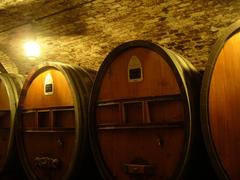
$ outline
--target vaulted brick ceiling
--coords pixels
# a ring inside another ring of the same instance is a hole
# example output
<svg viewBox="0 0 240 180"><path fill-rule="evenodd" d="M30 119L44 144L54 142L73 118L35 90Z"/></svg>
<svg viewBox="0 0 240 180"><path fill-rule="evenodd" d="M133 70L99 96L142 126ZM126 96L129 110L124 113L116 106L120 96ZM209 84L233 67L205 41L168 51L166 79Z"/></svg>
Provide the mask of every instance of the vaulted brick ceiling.
<svg viewBox="0 0 240 180"><path fill-rule="evenodd" d="M232 23L236 21L240 18L240 0L209 0L132 0L2 0L0 3L0 62L11 72L19 72L24 74L30 71L33 66L44 61L58 61L81 65L94 69L98 69L105 57L113 48L122 43L130 40L139 39L149 40L171 49L186 57L189 60L199 69L203 70L207 61L211 46L216 40L219 34ZM22 44L25 40L30 38L34 38L41 44L42 50L42 55L37 61L30 61L25 58L23 54Z"/></svg>

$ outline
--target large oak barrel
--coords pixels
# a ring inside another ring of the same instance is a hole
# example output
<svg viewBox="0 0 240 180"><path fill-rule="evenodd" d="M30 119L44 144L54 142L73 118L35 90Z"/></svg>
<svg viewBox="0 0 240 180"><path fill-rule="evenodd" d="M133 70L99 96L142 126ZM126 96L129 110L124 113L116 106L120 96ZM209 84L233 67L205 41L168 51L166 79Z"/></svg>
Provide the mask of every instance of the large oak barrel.
<svg viewBox="0 0 240 180"><path fill-rule="evenodd" d="M136 40L122 44L113 50L106 58L99 69L92 91L89 106L89 125L90 141L96 163L104 179L116 179L120 180L141 179L149 180L172 179L203 179L206 174L205 168L208 162L201 162L207 155L204 149L203 141L201 141L201 134L199 114L199 97L200 75L196 69L186 60L172 51L147 41Z"/></svg>
<svg viewBox="0 0 240 180"><path fill-rule="evenodd" d="M23 176L22 172L16 150L14 137L15 131L15 117L18 101L19 96L23 83L23 76L16 74L7 73L7 71L1 65L0 70L0 179L8 178L9 179L14 178L14 175L19 176Z"/></svg>
<svg viewBox="0 0 240 180"><path fill-rule="evenodd" d="M211 51L208 64L205 71L203 81L201 93L202 130L204 135L204 139L208 150L209 156L216 171L221 179L240 180L240 174L239 168L240 164L240 124L239 120L240 106L240 32L240 21L238 21L225 30L222 35L216 42Z"/></svg>
<svg viewBox="0 0 240 180"><path fill-rule="evenodd" d="M47 62L36 69L29 75L24 84L22 92L19 99L17 131L16 136L18 150L22 164L29 179L51 180L70 179L81 178L86 180L86 177L94 179L96 174L93 167L90 150L88 143L87 128L87 107L90 89L92 85L92 81L91 76L86 69L75 66L59 63Z"/></svg>

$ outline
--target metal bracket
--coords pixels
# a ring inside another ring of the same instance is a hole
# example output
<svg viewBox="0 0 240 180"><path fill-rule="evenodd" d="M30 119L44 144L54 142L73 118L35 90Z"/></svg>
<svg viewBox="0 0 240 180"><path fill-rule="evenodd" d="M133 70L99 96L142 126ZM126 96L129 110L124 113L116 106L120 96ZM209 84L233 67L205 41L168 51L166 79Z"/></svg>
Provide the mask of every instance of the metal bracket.
<svg viewBox="0 0 240 180"><path fill-rule="evenodd" d="M43 169L57 169L60 165L60 160L58 158L42 157L37 157L34 159L34 163L36 167Z"/></svg>
<svg viewBox="0 0 240 180"><path fill-rule="evenodd" d="M128 164L124 164L123 166L124 170L124 172L130 175L153 175L154 173L154 167L146 161L143 160L139 161L139 159L137 159Z"/></svg>

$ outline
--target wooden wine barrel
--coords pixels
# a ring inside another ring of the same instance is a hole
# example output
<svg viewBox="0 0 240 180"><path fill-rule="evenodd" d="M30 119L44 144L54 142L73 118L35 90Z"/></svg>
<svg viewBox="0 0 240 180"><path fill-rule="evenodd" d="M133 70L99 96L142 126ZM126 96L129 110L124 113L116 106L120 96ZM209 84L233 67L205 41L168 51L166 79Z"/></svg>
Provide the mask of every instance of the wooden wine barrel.
<svg viewBox="0 0 240 180"><path fill-rule="evenodd" d="M15 147L15 142L14 138L15 130L15 117L18 101L19 96L23 83L23 76L20 75L7 73L7 72L2 65L0 72L0 180L4 177L8 178L13 177L14 174L19 176L22 172ZM9 177L8 174L13 174Z"/></svg>
<svg viewBox="0 0 240 180"><path fill-rule="evenodd" d="M92 85L92 80L89 73L85 69L60 63L48 62L39 67L31 73L25 82L19 101L17 131L17 146L22 164L29 179L51 180L72 179L79 177L84 178L86 175L91 177L97 173L88 167L92 168L90 163L91 159L90 148L88 144L87 127L87 105L89 96L89 92Z"/></svg>
<svg viewBox="0 0 240 180"><path fill-rule="evenodd" d="M204 75L201 93L202 130L204 135L204 139L208 150L209 155L211 158L213 166L221 179L228 179L235 180L240 179L239 167L240 165L240 156L238 155L240 151L240 124L239 120L240 104L240 75L239 77L240 69L240 21L239 21L229 27L217 41L211 50L211 54L209 57L209 62L206 68Z"/></svg>
<svg viewBox="0 0 240 180"><path fill-rule="evenodd" d="M91 146L94 153L94 157L98 167L104 179L122 179L126 180L135 179L157 180L162 179L203 179L204 169L208 166L206 162L201 163L207 154L201 141L199 111L199 93L200 75L192 65L182 57L174 52L146 41L137 40L125 43L114 49L106 58L98 71L91 95L89 106L89 129Z"/></svg>

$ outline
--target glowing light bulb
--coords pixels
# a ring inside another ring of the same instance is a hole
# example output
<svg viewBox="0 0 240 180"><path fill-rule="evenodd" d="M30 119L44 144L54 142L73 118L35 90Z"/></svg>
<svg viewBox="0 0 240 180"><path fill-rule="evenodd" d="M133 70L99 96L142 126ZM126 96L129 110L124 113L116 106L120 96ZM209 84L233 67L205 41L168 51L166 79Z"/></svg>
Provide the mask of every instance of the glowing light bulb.
<svg viewBox="0 0 240 180"><path fill-rule="evenodd" d="M40 53L40 46L37 42L33 41L29 41L25 43L24 46L25 55L29 58L31 59L35 59L35 58L39 57Z"/></svg>

